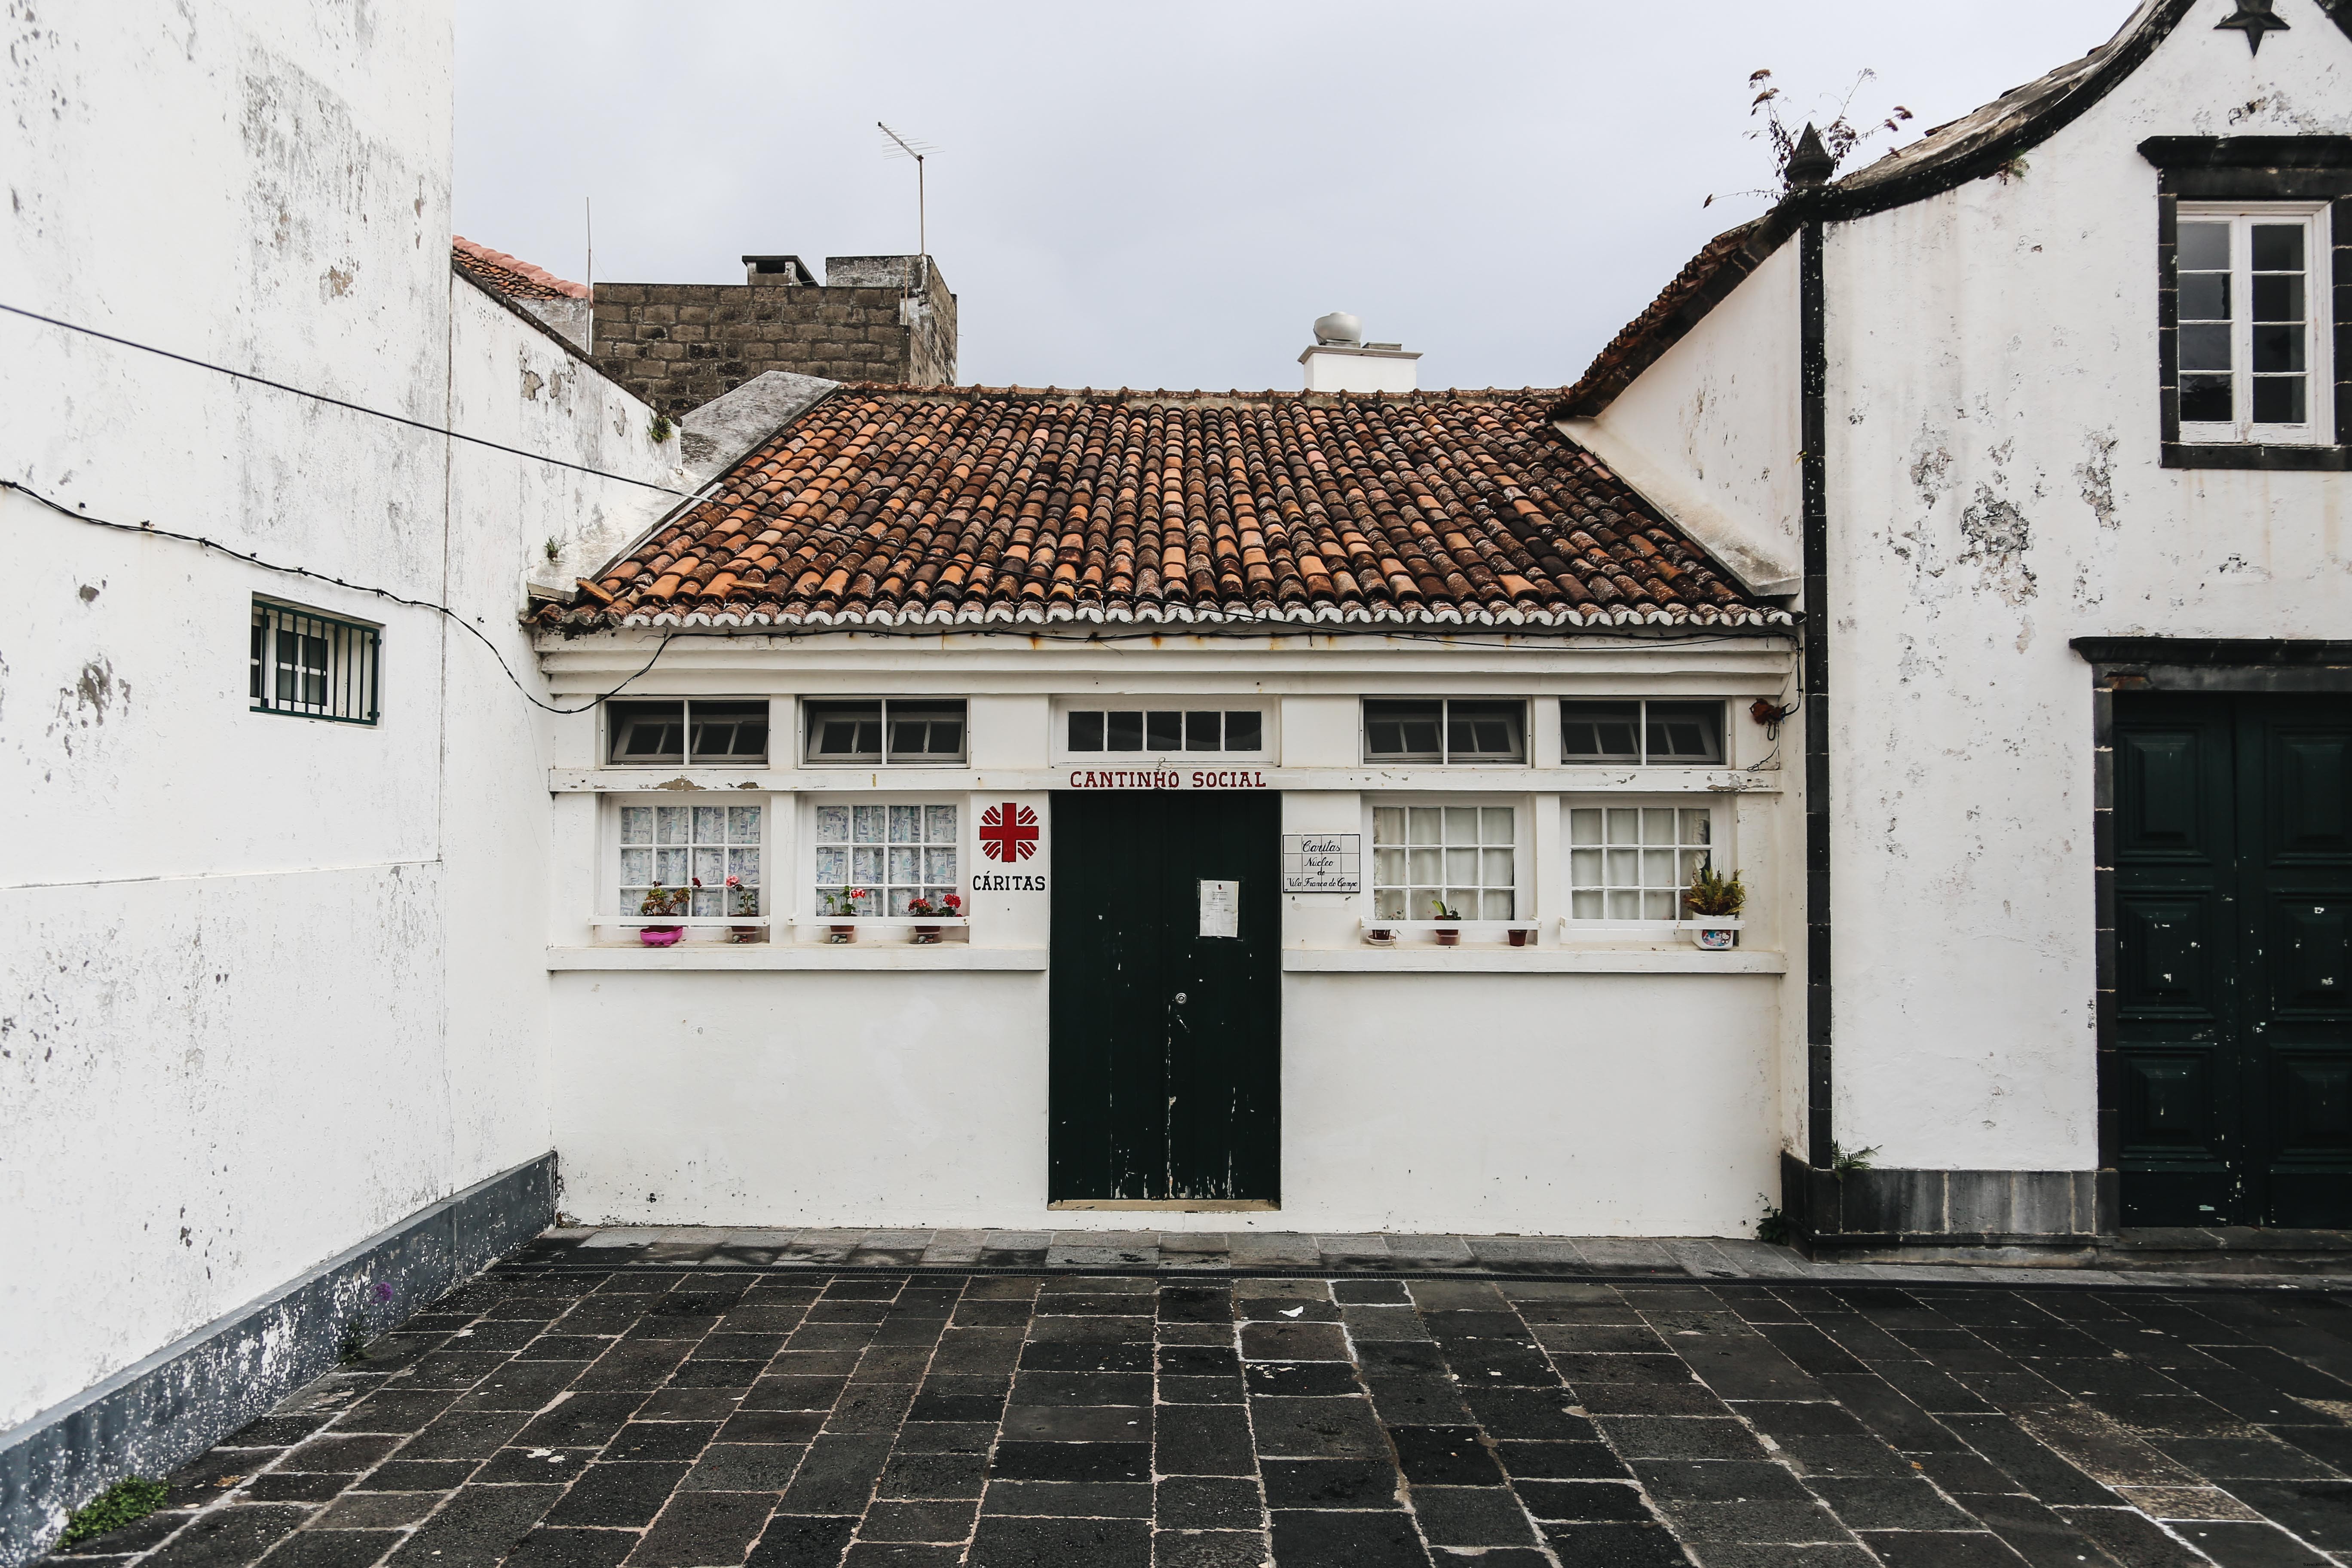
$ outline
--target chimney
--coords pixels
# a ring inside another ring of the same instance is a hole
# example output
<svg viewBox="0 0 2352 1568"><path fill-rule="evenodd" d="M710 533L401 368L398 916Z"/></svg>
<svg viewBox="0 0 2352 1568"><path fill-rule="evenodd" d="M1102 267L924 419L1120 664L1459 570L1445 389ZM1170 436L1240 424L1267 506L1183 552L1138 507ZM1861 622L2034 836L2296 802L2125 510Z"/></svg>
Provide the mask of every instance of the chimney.
<svg viewBox="0 0 2352 1568"><path fill-rule="evenodd" d="M1314 324L1315 344L1300 353L1299 362L1305 368L1305 389L1311 392L1407 393L1416 390L1418 352L1408 352L1392 342L1364 343L1360 338L1360 321L1350 313L1334 311L1320 318Z"/></svg>
<svg viewBox="0 0 2352 1568"><path fill-rule="evenodd" d="M745 255L741 258L747 269L747 284L757 286L810 286L815 283L815 278L797 255Z"/></svg>

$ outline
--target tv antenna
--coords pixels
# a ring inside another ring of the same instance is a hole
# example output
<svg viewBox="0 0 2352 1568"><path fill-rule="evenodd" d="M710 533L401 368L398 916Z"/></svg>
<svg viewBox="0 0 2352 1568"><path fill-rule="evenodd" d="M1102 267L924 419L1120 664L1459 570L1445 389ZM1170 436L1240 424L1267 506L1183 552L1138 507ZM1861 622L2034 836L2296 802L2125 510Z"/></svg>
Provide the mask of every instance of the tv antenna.
<svg viewBox="0 0 2352 1568"><path fill-rule="evenodd" d="M886 150L886 156L894 159L909 158L917 164L919 204L919 254L922 269L919 291L927 295L929 258L927 236L927 205L925 185L925 159L939 149L929 143L908 140L877 120L877 124L892 145Z"/></svg>

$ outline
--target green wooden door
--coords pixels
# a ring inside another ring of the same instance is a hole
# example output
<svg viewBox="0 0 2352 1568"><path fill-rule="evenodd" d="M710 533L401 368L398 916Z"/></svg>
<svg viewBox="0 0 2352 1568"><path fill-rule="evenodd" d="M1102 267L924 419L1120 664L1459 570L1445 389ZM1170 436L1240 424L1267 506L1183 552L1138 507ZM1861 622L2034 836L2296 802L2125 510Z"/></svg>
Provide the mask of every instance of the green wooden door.
<svg viewBox="0 0 2352 1568"><path fill-rule="evenodd" d="M1061 791L1052 797L1053 865L1049 1197L1055 1202L1277 1203L1279 1194L1279 795ZM1213 904L1227 884L1236 884L1231 936L1204 934L1203 898Z"/></svg>
<svg viewBox="0 0 2352 1568"><path fill-rule="evenodd" d="M2105 1098L2120 1117L2123 1224L2147 1226L2248 1225L2322 1227L2352 1226L2352 700L2334 697L2118 693L2115 700L2117 1080Z"/></svg>

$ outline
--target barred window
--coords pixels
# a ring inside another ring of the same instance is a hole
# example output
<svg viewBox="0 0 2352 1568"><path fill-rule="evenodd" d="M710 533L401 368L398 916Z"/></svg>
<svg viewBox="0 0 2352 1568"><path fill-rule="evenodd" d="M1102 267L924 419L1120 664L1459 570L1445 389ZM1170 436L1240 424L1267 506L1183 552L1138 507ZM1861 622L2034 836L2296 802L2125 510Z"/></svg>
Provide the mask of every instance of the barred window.
<svg viewBox="0 0 2352 1568"><path fill-rule="evenodd" d="M373 726L380 717L380 627L257 597L253 601L249 659L249 695L252 710L316 718Z"/></svg>

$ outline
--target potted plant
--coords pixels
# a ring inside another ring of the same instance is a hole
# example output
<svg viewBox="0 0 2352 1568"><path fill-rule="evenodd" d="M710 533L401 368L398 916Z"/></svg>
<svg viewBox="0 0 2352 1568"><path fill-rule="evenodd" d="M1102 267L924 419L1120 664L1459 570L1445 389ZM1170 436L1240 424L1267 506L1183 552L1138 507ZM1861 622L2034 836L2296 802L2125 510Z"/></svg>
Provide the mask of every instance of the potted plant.
<svg viewBox="0 0 2352 1568"><path fill-rule="evenodd" d="M730 875L725 880L727 898L733 906L731 912L739 918L756 918L759 913L759 894L757 889L745 887L738 876ZM751 943L764 941L765 930L761 925L739 925L731 927L731 940L737 943Z"/></svg>
<svg viewBox="0 0 2352 1568"><path fill-rule="evenodd" d="M1684 902L1692 918L1681 923L1700 949L1713 951L1727 950L1736 945L1746 892L1738 871L1726 877L1709 864L1702 866L1684 895Z"/></svg>
<svg viewBox="0 0 2352 1568"><path fill-rule="evenodd" d="M688 888L667 889L656 882L643 896L640 906L641 916L673 917L685 913L690 905L691 889ZM651 947L667 947L679 942L684 927L674 925L646 925L637 931L642 944Z"/></svg>
<svg viewBox="0 0 2352 1568"><path fill-rule="evenodd" d="M1459 911L1450 907L1442 899L1433 899L1433 920L1439 922L1459 922L1463 918ZM1459 929L1452 929L1442 923L1435 933L1436 941L1439 945L1451 947L1458 945L1461 934Z"/></svg>
<svg viewBox="0 0 2352 1568"><path fill-rule="evenodd" d="M1515 926L1507 930L1507 935L1510 947L1525 947L1534 935L1533 930Z"/></svg>
<svg viewBox="0 0 2352 1568"><path fill-rule="evenodd" d="M918 895L909 899L907 912L912 915L960 918L962 913L961 895L950 890L936 904ZM934 944L940 941L941 926L919 924L914 929L912 942L916 944Z"/></svg>
<svg viewBox="0 0 2352 1568"><path fill-rule="evenodd" d="M867 895L864 889L845 888L837 893L824 894L825 912L838 920L853 919L859 914L858 902ZM857 928L852 923L835 923L829 927L828 941L834 944L849 943L856 941Z"/></svg>
<svg viewBox="0 0 2352 1568"><path fill-rule="evenodd" d="M1365 932L1365 940L1368 944L1381 947L1393 947L1395 941L1395 931L1391 927L1367 927Z"/></svg>

